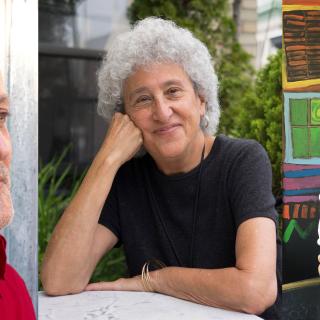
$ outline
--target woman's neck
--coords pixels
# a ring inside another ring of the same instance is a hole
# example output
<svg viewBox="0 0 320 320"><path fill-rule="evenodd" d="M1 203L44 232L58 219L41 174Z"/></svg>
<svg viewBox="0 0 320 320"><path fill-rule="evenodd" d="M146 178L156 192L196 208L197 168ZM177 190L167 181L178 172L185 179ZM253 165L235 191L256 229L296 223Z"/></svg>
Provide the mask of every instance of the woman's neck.
<svg viewBox="0 0 320 320"><path fill-rule="evenodd" d="M204 147L204 158L206 158L210 152L214 142L215 137L206 135L202 133L196 140L194 144L190 145L185 151L184 153L174 158L158 159L154 159L158 168L162 172L167 175L172 175L182 173L186 173L190 171L194 168L200 163L202 154Z"/></svg>

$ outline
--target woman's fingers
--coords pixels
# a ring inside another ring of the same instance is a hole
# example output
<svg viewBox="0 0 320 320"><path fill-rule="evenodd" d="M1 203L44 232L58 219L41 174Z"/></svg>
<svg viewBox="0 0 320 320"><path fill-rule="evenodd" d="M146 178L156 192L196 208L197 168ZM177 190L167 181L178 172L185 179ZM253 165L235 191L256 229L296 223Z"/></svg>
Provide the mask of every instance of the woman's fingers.
<svg viewBox="0 0 320 320"><path fill-rule="evenodd" d="M92 283L87 285L85 289L85 291L112 291L119 290L117 285L113 282L99 282L97 283Z"/></svg>
<svg viewBox="0 0 320 320"><path fill-rule="evenodd" d="M142 132L132 121L127 114L115 113L108 131L103 145L102 150L106 150L107 155L113 155L121 164L127 161L132 158L142 145L143 141Z"/></svg>
<svg viewBox="0 0 320 320"><path fill-rule="evenodd" d="M85 289L85 291L144 291L141 281L140 275L139 277L135 277L126 279L127 278L121 278L115 281L105 282L92 283L87 285Z"/></svg>

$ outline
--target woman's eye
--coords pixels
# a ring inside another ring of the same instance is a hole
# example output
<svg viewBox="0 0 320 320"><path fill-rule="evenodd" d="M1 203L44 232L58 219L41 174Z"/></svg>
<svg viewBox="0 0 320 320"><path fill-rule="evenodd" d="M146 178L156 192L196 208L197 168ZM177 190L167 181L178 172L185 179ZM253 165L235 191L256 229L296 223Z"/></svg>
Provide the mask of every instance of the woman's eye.
<svg viewBox="0 0 320 320"><path fill-rule="evenodd" d="M149 96L142 96L140 97L136 100L136 103L146 103L152 100L151 99Z"/></svg>
<svg viewBox="0 0 320 320"><path fill-rule="evenodd" d="M174 88L169 88L167 91L168 94L171 95L175 96L179 94L180 93L180 89L178 88L172 87Z"/></svg>

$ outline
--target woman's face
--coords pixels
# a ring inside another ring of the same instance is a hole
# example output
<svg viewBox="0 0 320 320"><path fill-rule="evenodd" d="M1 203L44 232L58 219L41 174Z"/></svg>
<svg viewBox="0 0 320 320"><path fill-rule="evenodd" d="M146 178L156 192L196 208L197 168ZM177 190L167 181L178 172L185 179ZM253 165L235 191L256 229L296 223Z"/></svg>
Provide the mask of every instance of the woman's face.
<svg viewBox="0 0 320 320"><path fill-rule="evenodd" d="M192 83L185 71L178 64L152 64L145 68L139 68L124 82L124 99L126 112L135 124L142 132L144 140L144 148L155 158L177 158L183 155L184 152L191 151L194 145L199 139L199 134L201 134L200 119L204 114L205 110L205 102L195 91Z"/></svg>

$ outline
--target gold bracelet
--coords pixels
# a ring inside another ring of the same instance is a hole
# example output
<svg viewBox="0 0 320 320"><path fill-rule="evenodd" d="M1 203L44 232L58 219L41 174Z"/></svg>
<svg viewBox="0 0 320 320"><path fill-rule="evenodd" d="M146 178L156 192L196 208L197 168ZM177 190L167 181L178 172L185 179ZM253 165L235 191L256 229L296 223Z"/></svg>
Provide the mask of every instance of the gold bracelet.
<svg viewBox="0 0 320 320"><path fill-rule="evenodd" d="M152 288L150 288L150 285L147 279L150 279L146 277L149 276L149 262L146 262L143 266L141 276L142 283L144 290L144 291L149 292L149 291L152 292Z"/></svg>
<svg viewBox="0 0 320 320"><path fill-rule="evenodd" d="M152 286L151 283L151 277L149 271L149 265L152 263L160 268L160 269L166 267L166 265L160 261L155 259L154 260L148 261L143 265L141 275L141 279L144 290L148 292L153 292L155 291Z"/></svg>

